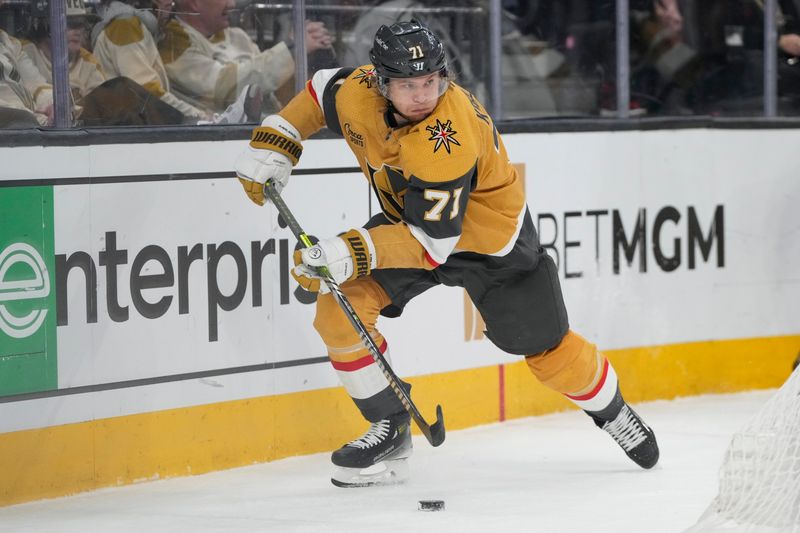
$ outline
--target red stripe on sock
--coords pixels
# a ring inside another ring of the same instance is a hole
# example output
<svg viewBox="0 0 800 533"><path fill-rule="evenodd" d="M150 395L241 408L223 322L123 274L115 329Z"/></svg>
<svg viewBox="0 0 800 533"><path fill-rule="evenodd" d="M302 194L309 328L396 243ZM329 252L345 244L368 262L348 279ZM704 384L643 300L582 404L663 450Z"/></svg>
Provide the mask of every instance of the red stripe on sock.
<svg viewBox="0 0 800 533"><path fill-rule="evenodd" d="M608 374L609 364L608 360L604 358L604 365L603 372L601 378L598 383L593 390L588 393L584 395L578 396L574 396L567 394L564 395L574 401L585 401L593 398L601 390L605 383Z"/></svg>
<svg viewBox="0 0 800 533"><path fill-rule="evenodd" d="M353 361L347 362L343 362L331 361L332 366L338 371L351 372L356 371L367 366L374 363L374 359L369 355L366 356Z"/></svg>
<svg viewBox="0 0 800 533"><path fill-rule="evenodd" d="M368 354L368 355L353 361L345 362L340 362L332 360L330 361L335 370L350 372L356 371L369 365L375 362L372 356ZM379 349L382 354L386 352L387 346L385 338Z"/></svg>

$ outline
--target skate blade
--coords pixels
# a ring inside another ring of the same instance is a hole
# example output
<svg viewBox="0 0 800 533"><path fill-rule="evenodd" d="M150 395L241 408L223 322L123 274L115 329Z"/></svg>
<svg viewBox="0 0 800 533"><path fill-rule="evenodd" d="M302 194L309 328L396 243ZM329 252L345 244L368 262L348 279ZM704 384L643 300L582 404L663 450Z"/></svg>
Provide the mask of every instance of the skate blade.
<svg viewBox="0 0 800 533"><path fill-rule="evenodd" d="M364 469L355 468L337 467L330 481L337 487L350 488L393 485L404 483L409 479L409 470L406 458L401 459L385 461Z"/></svg>

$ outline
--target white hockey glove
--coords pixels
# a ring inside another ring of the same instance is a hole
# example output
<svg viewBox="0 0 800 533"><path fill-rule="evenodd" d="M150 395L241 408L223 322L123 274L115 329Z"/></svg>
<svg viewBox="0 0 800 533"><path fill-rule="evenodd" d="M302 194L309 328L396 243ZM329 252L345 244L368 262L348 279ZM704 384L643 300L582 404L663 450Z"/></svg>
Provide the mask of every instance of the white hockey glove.
<svg viewBox="0 0 800 533"><path fill-rule="evenodd" d="M279 115L270 115L263 121L262 126L254 129L249 145L238 157L235 164L235 171L248 197L258 205L264 205L265 198L263 192L263 187L267 180L272 179L275 184L276 190L280 193L287 183L293 166L297 163L302 152L302 147L298 130L290 123Z"/></svg>
<svg viewBox="0 0 800 533"><path fill-rule="evenodd" d="M318 272L318 267L327 267L334 280L340 284L355 278L368 275L377 265L374 245L367 229L358 228L349 230L337 237L321 240L311 247L295 251L294 256L295 267L292 271L293 278L307 291L325 293L329 291Z"/></svg>

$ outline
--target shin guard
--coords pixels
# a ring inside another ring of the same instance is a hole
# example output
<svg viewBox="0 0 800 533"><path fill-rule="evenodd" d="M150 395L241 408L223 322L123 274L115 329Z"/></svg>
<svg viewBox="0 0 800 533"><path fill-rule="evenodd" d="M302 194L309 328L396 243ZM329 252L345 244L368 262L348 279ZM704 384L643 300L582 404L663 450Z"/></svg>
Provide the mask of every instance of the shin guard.
<svg viewBox="0 0 800 533"><path fill-rule="evenodd" d="M526 357L527 363L531 371L544 385L564 395L579 407L588 412L598 412L614 406L614 398L618 395L618 383L616 374L610 362L597 350L596 346L571 330L569 330L557 347L545 353Z"/></svg>
<svg viewBox="0 0 800 533"><path fill-rule="evenodd" d="M330 360L341 382L365 418L371 422L376 422L396 413L404 412L404 407L390 386L388 381L334 299L332 295L326 294L319 297L314 325L327 347ZM356 279L341 286L343 290L389 364L391 363L385 338L374 328L381 308L388 304L389 300L382 288L370 277ZM408 388L408 384L402 383Z"/></svg>

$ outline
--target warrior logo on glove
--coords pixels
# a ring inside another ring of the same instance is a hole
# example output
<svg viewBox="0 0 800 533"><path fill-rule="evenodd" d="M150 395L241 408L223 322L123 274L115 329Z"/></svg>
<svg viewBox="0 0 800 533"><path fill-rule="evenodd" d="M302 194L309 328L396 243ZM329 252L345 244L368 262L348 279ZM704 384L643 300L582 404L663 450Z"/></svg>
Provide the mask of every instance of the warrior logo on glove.
<svg viewBox="0 0 800 533"><path fill-rule="evenodd" d="M356 273L356 277L364 276L370 273L370 264L369 255L365 247L364 241L360 234L360 235L348 237L347 242L354 260Z"/></svg>
<svg viewBox="0 0 800 533"><path fill-rule="evenodd" d="M320 267L327 267L332 278L340 284L355 278L368 275L377 265L374 245L368 231L362 228L356 228L348 231L336 237L321 240L311 247L295 251L294 257L295 267L292 271L292 275L302 288L310 292L327 292L327 286L321 282Z"/></svg>
<svg viewBox="0 0 800 533"><path fill-rule="evenodd" d="M276 192L280 193L288 181L293 165L297 164L298 160L302 153L301 137L299 132L287 121L278 115L271 115L264 120L261 127L255 129L248 147L238 158L235 165L235 171L248 197L259 206L264 204L265 200L263 192L264 184L271 179Z"/></svg>

